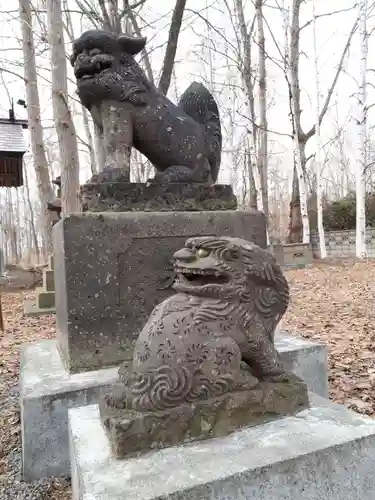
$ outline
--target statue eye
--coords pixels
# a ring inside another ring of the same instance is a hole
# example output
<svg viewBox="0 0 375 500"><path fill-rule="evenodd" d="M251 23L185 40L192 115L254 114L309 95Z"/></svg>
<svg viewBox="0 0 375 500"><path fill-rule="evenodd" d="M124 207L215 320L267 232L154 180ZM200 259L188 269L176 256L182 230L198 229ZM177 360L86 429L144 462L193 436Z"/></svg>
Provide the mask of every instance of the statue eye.
<svg viewBox="0 0 375 500"><path fill-rule="evenodd" d="M207 250L203 248L199 248L197 252L197 255L199 258L203 258L208 256L209 255L209 251L207 251Z"/></svg>

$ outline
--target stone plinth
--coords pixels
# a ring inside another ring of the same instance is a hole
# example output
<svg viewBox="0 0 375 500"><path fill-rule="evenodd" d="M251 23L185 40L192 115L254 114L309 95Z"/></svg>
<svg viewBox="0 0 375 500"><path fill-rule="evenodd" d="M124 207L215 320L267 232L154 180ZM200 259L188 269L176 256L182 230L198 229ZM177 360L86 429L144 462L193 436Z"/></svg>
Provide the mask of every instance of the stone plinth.
<svg viewBox="0 0 375 500"><path fill-rule="evenodd" d="M118 378L118 367L104 368L99 370L73 374L66 371L56 345L56 340L47 340L23 345L21 349L20 373L22 449L23 478L28 481L51 476L66 476L70 474L70 468L68 440L68 409L99 402L100 396L105 395ZM327 358L325 346L287 335L281 332L276 335L276 346L286 367L305 380L309 390L327 397Z"/></svg>
<svg viewBox="0 0 375 500"><path fill-rule="evenodd" d="M117 181L97 179L95 175L92 180L81 187L81 195L83 211L100 212L113 211L117 212L130 211L172 211L233 210L237 209L237 200L230 185L183 184L185 183L147 185L143 183L133 183ZM105 170L100 175L107 174Z"/></svg>
<svg viewBox="0 0 375 500"><path fill-rule="evenodd" d="M139 500L161 499L166 500L293 500L359 500L375 498L374 458L375 454L375 421L356 414L340 406L312 396L312 407L293 417L287 417L236 432L227 436L149 452L145 455L119 460L112 456L108 440L100 420L98 407L93 405L69 411L69 430L72 470L72 487L74 500L122 500L126 499Z"/></svg>
<svg viewBox="0 0 375 500"><path fill-rule="evenodd" d="M171 260L174 252L184 246L185 240L192 236L216 235L240 237L254 242L262 248L266 247L264 215L258 212L236 211L213 211L209 212L139 212L84 214L67 216L53 227L55 258L55 270L57 333L58 345L68 369L74 372L112 365L131 358L134 341L155 306L171 294L174 274Z"/></svg>
<svg viewBox="0 0 375 500"><path fill-rule="evenodd" d="M252 389L230 392L220 396L198 400L193 403L186 402L178 406L158 411L141 411L122 409L118 409L108 405L108 400L116 396L116 386L111 395L101 399L99 403L101 419L105 428L110 443L112 454L117 458L125 458L136 453L146 453L153 449L159 449L217 437L223 437L233 432L245 427L255 426L288 415L293 415L310 406L306 384L293 374L289 374L287 380L278 382L261 381ZM119 388L123 390L123 386L119 383Z"/></svg>

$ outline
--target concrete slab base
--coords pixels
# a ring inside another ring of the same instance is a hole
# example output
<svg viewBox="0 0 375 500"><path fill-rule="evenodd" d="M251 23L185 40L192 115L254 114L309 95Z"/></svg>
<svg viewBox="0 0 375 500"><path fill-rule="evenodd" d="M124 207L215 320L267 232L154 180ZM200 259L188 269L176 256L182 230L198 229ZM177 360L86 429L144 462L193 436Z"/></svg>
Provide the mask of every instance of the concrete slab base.
<svg viewBox="0 0 375 500"><path fill-rule="evenodd" d="M100 397L117 379L117 367L73 374L68 373L64 367L54 339L22 345L20 371L22 448L23 464L23 478L27 481L53 476L64 476L70 474L70 467L68 441L68 409L97 403ZM299 338L292 337L280 332L277 336L276 344L287 369L292 371L305 380L310 390L323 396L327 396L327 357L325 347Z"/></svg>
<svg viewBox="0 0 375 500"><path fill-rule="evenodd" d="M45 308L39 308L37 304L35 299L31 299L29 300L25 300L23 305L24 315L29 316L38 316L48 314L56 314L56 309L55 307Z"/></svg>
<svg viewBox="0 0 375 500"><path fill-rule="evenodd" d="M359 500L375 498L375 421L351 412L345 408L312 395L312 407L293 417L287 417L254 427L235 432L228 436L155 451L123 460L115 460L111 455L109 443L100 419L98 405L69 410L69 430L72 470L72 488L74 500L160 500L295 500Z"/></svg>

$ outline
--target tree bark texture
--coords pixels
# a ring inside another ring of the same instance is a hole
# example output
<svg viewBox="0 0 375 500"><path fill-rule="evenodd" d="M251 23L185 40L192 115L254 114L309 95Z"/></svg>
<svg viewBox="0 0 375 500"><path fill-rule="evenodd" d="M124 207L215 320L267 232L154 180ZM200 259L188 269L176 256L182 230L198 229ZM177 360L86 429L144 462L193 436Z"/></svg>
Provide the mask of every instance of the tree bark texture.
<svg viewBox="0 0 375 500"><path fill-rule="evenodd" d="M31 8L29 0L20 0L19 2L23 52L24 60L24 74L26 87L28 120L32 155L36 176L38 192L41 205L41 218L43 227L44 239L46 243L48 252L52 252L52 221L49 213L47 209L47 203L53 199L53 189L50 181L49 170L44 144L42 122L41 124L40 102L38 89L34 37L33 38Z"/></svg>
<svg viewBox="0 0 375 500"><path fill-rule="evenodd" d="M61 0L47 0L48 27L49 35L49 43L51 52L52 80L52 97L54 121L57 133L60 153L61 169L61 179L62 193L61 202L63 215L80 211L79 182L79 160L77 140L75 128L68 101L67 70L67 66L65 50L61 4Z"/></svg>

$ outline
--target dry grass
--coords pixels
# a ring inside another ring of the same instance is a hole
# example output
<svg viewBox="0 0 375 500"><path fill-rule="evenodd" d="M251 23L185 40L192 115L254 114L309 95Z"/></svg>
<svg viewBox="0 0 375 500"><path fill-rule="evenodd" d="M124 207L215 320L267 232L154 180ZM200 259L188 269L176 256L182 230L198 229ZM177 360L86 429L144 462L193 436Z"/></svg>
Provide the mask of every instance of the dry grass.
<svg viewBox="0 0 375 500"><path fill-rule="evenodd" d="M292 301L288 312L283 322L283 328L308 338L326 343L329 353L329 373L331 398L359 412L373 415L375 411L375 333L372 327L375 323L375 261L359 262L343 261L329 264L319 264L309 269L288 271L287 275L291 285ZM37 318L23 318L22 313L22 303L27 293L3 294L2 300L5 319L6 331L0 334L0 401L7 396L9 389L17 383L19 371L19 347L24 342L53 337L55 333L55 322L53 316L44 316ZM19 445L20 437L19 410L17 402L0 415L0 466L0 477L7 472L7 453L14 446ZM55 481L51 487L50 500L67 500L71 498L69 488L64 481Z"/></svg>

